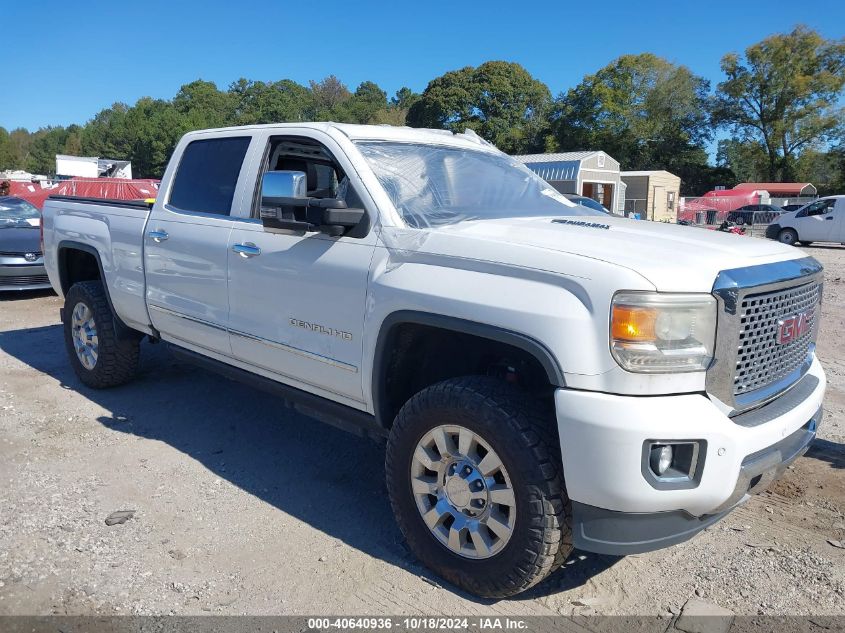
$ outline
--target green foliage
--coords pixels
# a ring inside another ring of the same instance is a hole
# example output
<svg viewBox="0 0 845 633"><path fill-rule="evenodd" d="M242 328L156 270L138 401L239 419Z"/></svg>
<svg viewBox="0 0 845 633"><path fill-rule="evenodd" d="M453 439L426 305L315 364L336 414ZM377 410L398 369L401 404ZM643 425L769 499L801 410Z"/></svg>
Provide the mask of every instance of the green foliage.
<svg viewBox="0 0 845 633"><path fill-rule="evenodd" d="M229 93L234 100L234 124L245 125L281 122L291 122L306 121L315 108L312 94L309 89L291 80L266 83L252 81L242 78L229 86Z"/></svg>
<svg viewBox="0 0 845 633"><path fill-rule="evenodd" d="M548 87L534 78L519 64L500 61L489 61L475 68L469 66L446 74L431 81L422 94L410 107L407 119L408 124L415 127L432 127L461 132L468 128L506 152L516 153L542 150L546 128L547 114L551 99Z"/></svg>
<svg viewBox="0 0 845 633"><path fill-rule="evenodd" d="M718 85L713 112L714 122L732 130L742 141L756 141L766 150L766 181L794 179L796 157L805 147L831 140L843 127L843 110L836 105L845 83L845 40L826 40L813 30L799 25L791 33L773 35L746 49L744 59L733 53L724 56L720 64L727 79Z"/></svg>
<svg viewBox="0 0 845 633"><path fill-rule="evenodd" d="M702 145L711 138L707 105L709 82L694 75L686 67L673 64L652 54L624 55L592 75L587 75L580 84L557 98L552 117L552 141L549 148L564 151L600 148L618 160L627 169L666 169L675 173L687 171L689 165L702 166L708 162Z"/></svg>

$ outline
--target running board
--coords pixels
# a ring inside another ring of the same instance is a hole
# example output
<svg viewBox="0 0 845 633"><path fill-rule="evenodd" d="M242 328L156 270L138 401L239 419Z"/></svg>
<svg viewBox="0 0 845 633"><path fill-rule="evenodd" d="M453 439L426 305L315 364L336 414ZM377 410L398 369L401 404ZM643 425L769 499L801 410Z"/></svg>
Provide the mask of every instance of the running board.
<svg viewBox="0 0 845 633"><path fill-rule="evenodd" d="M178 359L211 371L231 380L249 385L284 399L291 408L303 414L340 429L362 437L368 437L380 442L387 437L389 431L379 425L373 415L290 386L180 347L172 343L167 343L171 353Z"/></svg>

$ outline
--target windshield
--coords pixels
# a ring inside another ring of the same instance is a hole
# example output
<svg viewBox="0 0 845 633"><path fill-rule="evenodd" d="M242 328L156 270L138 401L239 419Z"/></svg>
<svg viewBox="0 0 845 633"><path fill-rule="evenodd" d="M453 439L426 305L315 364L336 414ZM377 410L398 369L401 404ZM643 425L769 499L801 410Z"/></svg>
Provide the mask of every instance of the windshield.
<svg viewBox="0 0 845 633"><path fill-rule="evenodd" d="M571 201L576 203L590 208L605 214L610 214L609 210L602 205L598 202L590 198L579 196L577 197L568 197Z"/></svg>
<svg viewBox="0 0 845 633"><path fill-rule="evenodd" d="M40 218L40 213L36 207L30 203L22 199L14 197L2 197L0 200L0 227L13 226L31 226L35 227L39 226Z"/></svg>
<svg viewBox="0 0 845 633"><path fill-rule="evenodd" d="M453 147L404 143L365 141L357 145L404 221L412 227L421 228L453 224L461 221L520 217L594 215L600 214L569 201L538 176L508 155Z"/></svg>

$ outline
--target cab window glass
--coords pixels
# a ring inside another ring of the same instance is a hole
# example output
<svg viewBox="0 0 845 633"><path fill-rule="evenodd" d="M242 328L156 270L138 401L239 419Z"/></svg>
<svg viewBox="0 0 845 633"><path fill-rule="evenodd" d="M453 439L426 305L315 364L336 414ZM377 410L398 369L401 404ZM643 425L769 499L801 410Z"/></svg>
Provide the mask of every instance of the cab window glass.
<svg viewBox="0 0 845 633"><path fill-rule="evenodd" d="M229 215L238 179L250 141L250 137L225 137L219 138L193 141L185 148L176 173L169 200L170 205L180 210L225 215Z"/></svg>
<svg viewBox="0 0 845 633"><path fill-rule="evenodd" d="M328 149L316 140L300 137L277 137L270 140L267 156L260 175L271 170L278 171L283 170L300 171L306 174L307 196L317 198L339 198L344 200L349 208L360 208L364 205L340 166ZM257 186L257 197L260 197L260 177ZM257 203L253 214L255 218L258 205Z"/></svg>

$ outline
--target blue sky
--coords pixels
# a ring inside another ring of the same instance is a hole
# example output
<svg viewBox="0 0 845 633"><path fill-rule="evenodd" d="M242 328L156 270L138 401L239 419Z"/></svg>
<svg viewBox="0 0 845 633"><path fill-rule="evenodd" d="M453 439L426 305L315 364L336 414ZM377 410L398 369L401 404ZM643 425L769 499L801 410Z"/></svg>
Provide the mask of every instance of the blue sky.
<svg viewBox="0 0 845 633"><path fill-rule="evenodd" d="M845 4L842 0L697 2L685 0L578 2L392 2L315 0L295 2L227 2L190 0L74 3L45 0L36 3L16 2L3 9L3 69L0 90L0 125L8 129L84 122L116 100L133 104L140 96L171 98L181 85L197 78L214 81L222 89L239 77L262 80L289 78L302 83L334 73L352 89L363 80L373 80L391 94L404 84L420 92L430 79L452 69L496 59L519 62L557 94L624 53L652 52L686 66L715 83L720 80L719 61L723 53L741 50L771 33L790 30L796 23L806 23L828 37L845 37Z"/></svg>

